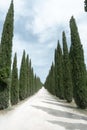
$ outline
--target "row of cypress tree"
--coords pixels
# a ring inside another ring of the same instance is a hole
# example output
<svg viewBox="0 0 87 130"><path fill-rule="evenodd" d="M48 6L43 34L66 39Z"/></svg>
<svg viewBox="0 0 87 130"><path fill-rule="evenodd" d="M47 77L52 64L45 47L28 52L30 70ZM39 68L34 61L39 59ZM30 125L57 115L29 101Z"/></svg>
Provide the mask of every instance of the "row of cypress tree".
<svg viewBox="0 0 87 130"><path fill-rule="evenodd" d="M62 39L63 49L61 49L60 43L58 40L58 44L56 49L55 50L55 54L54 63L52 63L52 65L48 75L45 82L45 88L47 88L51 93L55 95L61 99L65 99L68 101L66 102L71 102L74 97L74 99L78 107L83 108L81 109L87 108L87 81L86 83L87 78L86 68L84 60L84 54L83 49L80 38L78 30L76 23L76 22L73 16L72 16L70 20L70 28L71 44L70 49L68 52L67 42L65 32L62 33Z"/></svg>
<svg viewBox="0 0 87 130"><path fill-rule="evenodd" d="M17 61L17 54L15 53L13 64L12 73L12 75L10 92L11 96L10 94L11 104L14 105L18 103L18 102L25 99L26 98L27 98L32 95L36 92L42 87L42 82L41 84L40 78L35 75L33 69L31 65L31 59L30 61L28 54L27 57L24 49L23 54L23 56L22 57L20 70L19 79L18 76Z"/></svg>
<svg viewBox="0 0 87 130"><path fill-rule="evenodd" d="M14 9L13 0L12 0L7 14L6 17L3 27L2 35L1 39L0 50L0 109L4 109L8 107L10 104L11 103L12 105L16 104L20 101L23 100L28 97L32 95L39 90L42 86L42 84L39 77L38 77L34 74L33 69L31 65L31 59L30 61L28 54L26 57L26 53L24 50L21 63L20 72L19 76L18 77L17 60L17 54L15 53L13 64L12 71L11 69L12 49L12 45L14 25Z"/></svg>

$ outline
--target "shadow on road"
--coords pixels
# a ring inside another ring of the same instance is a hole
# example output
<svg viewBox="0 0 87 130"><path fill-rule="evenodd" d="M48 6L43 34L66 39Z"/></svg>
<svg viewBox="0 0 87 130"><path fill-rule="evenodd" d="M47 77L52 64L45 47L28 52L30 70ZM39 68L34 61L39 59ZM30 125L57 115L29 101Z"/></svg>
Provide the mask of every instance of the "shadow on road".
<svg viewBox="0 0 87 130"><path fill-rule="evenodd" d="M47 120L48 122L53 124L56 125L54 124L62 126L67 130L76 130L74 129L83 130L87 130L87 125L82 123L68 123L67 118L70 119L68 118L73 119L81 120L81 119L85 121L87 121L87 117L82 116L68 112L64 111L62 111L50 108L39 106L31 106L37 109L39 109L53 116L66 118L66 120L67 122L55 120L56 121L51 120L53 121L49 120Z"/></svg>
<svg viewBox="0 0 87 130"><path fill-rule="evenodd" d="M66 104L61 104L57 102L58 103L55 102L43 101L42 102L53 105L60 106L67 108L76 109L76 107L72 106L64 105Z"/></svg>
<svg viewBox="0 0 87 130"><path fill-rule="evenodd" d="M52 99L48 98L45 98L45 100L56 102L65 103L66 101L65 100L61 100L56 97Z"/></svg>
<svg viewBox="0 0 87 130"><path fill-rule="evenodd" d="M87 121L87 117L75 114L69 112L57 110L52 108L50 108L39 106L31 106L37 109L39 109L43 111L48 113L49 114L57 117L61 117L73 119L79 119L77 120L81 119Z"/></svg>
<svg viewBox="0 0 87 130"><path fill-rule="evenodd" d="M47 121L49 122L55 125L55 124L58 125L65 127L66 130L87 130L87 125L86 124L78 123L70 123L58 121Z"/></svg>

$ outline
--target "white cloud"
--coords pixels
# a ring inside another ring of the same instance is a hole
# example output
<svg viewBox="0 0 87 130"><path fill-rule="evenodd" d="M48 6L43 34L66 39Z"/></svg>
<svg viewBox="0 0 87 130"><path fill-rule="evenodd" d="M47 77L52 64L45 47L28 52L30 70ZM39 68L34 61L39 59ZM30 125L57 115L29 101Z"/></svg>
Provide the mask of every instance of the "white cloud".
<svg viewBox="0 0 87 130"><path fill-rule="evenodd" d="M26 6L30 4L27 3L27 1L21 0L14 0L14 4L15 16L15 20L21 20L25 18L26 16L28 18L31 14L32 16L33 11L32 13L30 10L31 9Z"/></svg>
<svg viewBox="0 0 87 130"><path fill-rule="evenodd" d="M34 33L38 33L42 32L46 29L56 24L58 24L62 22L68 22L71 16L73 15L77 16L81 14L80 13L83 11L83 7L81 10L81 6L83 5L83 2L78 0L74 1L76 0L70 1L71 0L66 0L64 3L64 0L58 1L60 0L44 0L46 1L42 1L42 3L38 3L37 6L34 6L34 11L36 12L35 15L35 20L33 21L33 25Z"/></svg>
<svg viewBox="0 0 87 130"><path fill-rule="evenodd" d="M4 12L5 11L6 12L10 4L11 0L8 0L8 2L2 1L0 1L0 13L1 11Z"/></svg>

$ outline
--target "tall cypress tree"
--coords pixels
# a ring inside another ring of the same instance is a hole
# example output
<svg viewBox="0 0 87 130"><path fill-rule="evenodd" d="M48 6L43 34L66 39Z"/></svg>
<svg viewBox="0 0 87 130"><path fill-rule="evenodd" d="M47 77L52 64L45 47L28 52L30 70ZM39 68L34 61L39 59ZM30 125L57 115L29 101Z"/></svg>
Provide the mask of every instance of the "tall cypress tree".
<svg viewBox="0 0 87 130"><path fill-rule="evenodd" d="M51 76L51 70L50 68L48 75L44 84L45 88L51 93L52 93L52 85L51 87L52 83L51 85L52 81L51 83L52 76L51 78L52 74ZM51 66L51 68L52 68L52 67Z"/></svg>
<svg viewBox="0 0 87 130"><path fill-rule="evenodd" d="M39 77L37 77L36 81L37 79L37 85L36 92L43 86L41 81Z"/></svg>
<svg viewBox="0 0 87 130"><path fill-rule="evenodd" d="M21 63L20 73L19 82L19 98L20 100L24 100L26 98L27 88L27 79L26 66L26 60L25 55L25 51L24 49Z"/></svg>
<svg viewBox="0 0 87 130"><path fill-rule="evenodd" d="M54 96L55 94L55 68L53 63L52 63L50 77L51 75L50 79L51 85L51 91L53 92L51 92Z"/></svg>
<svg viewBox="0 0 87 130"><path fill-rule="evenodd" d="M87 13L87 0L85 0L84 3L84 8Z"/></svg>
<svg viewBox="0 0 87 130"><path fill-rule="evenodd" d="M33 96L34 92L34 72L32 66L31 68L31 93Z"/></svg>
<svg viewBox="0 0 87 130"><path fill-rule="evenodd" d="M37 84L38 86L37 81L37 77L35 73L34 80L34 94L37 90L37 86L38 88Z"/></svg>
<svg viewBox="0 0 87 130"><path fill-rule="evenodd" d="M30 76L29 69L29 56L27 54L26 62L26 66L27 66L26 70L27 76L27 97L30 96L30 84L29 80Z"/></svg>
<svg viewBox="0 0 87 130"><path fill-rule="evenodd" d="M73 88L71 74L70 63L68 50L66 38L65 33L64 31L62 35L63 49L63 74L64 78L63 78L64 92L65 99L69 102L73 101L72 100L73 94Z"/></svg>
<svg viewBox="0 0 87 130"><path fill-rule="evenodd" d="M30 90L28 91L30 91L30 95L32 95L32 89L31 91L32 87L32 80L31 67L31 58L29 61L29 86Z"/></svg>
<svg viewBox="0 0 87 130"><path fill-rule="evenodd" d="M70 54L72 66L72 76L73 80L74 92L74 98L76 103L78 107L82 108L86 108L87 106L87 93L86 78L86 67L84 61L84 57L83 50L80 39L77 26L75 20L73 16L72 16L70 20L70 24L71 38L71 43Z"/></svg>
<svg viewBox="0 0 87 130"><path fill-rule="evenodd" d="M55 63L55 67L54 71L55 75L55 95L58 96L58 95L57 92L58 94L57 90L58 92L57 86L58 86L57 73L57 49L55 49L55 54L54 59Z"/></svg>
<svg viewBox="0 0 87 130"><path fill-rule="evenodd" d="M59 41L58 42L57 50L56 55L56 59L57 57L56 62L56 75L54 76L57 76L57 87L56 85L57 89L57 95L60 99L64 99L64 93L63 80L63 59L61 47Z"/></svg>
<svg viewBox="0 0 87 130"><path fill-rule="evenodd" d="M0 109L4 109L4 108L8 107L9 103L9 89L11 82L11 76L10 78L11 70L11 63L12 49L12 45L13 31L14 15L13 2L14 1L12 1L9 8L8 12L6 16L5 22L4 22L2 34L1 41L0 57Z"/></svg>
<svg viewBox="0 0 87 130"><path fill-rule="evenodd" d="M18 75L17 62L17 54L15 53L13 65L12 74L11 88L11 104L14 105L18 103L19 96L19 92L18 81Z"/></svg>

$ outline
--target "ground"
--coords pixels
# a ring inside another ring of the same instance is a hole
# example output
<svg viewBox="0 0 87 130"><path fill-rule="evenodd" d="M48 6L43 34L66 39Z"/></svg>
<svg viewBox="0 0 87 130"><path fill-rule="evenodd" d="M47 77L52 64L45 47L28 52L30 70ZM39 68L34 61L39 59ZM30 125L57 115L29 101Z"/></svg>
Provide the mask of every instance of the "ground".
<svg viewBox="0 0 87 130"><path fill-rule="evenodd" d="M78 109L77 108L75 105L69 104L64 101L59 100L58 98L50 94L46 89L42 88L40 91L33 96L20 103L19 104L5 110L0 112L0 130L87 130L87 122L86 109L85 111Z"/></svg>

